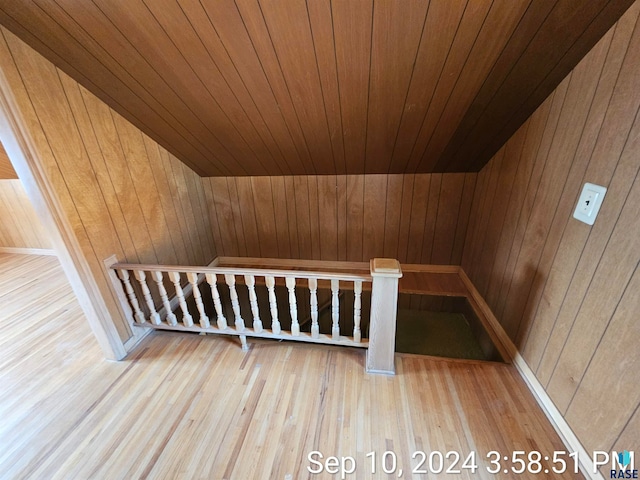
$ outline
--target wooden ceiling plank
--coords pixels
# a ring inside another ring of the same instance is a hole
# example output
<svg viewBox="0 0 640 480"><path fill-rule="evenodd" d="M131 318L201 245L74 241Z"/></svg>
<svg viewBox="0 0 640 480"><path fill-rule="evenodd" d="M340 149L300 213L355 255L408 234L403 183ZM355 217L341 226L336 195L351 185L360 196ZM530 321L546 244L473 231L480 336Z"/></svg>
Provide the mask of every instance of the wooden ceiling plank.
<svg viewBox="0 0 640 480"><path fill-rule="evenodd" d="M103 17L103 22L111 23L104 31L101 43L111 42L108 38L119 32L125 40L119 50L110 49L126 67L130 71L137 71L136 76L146 85L153 85L152 89L169 111L178 113L178 118L191 119L190 126L225 163L232 173L238 175L246 174L246 170L240 159L253 161L256 157L234 127L215 102L211 102L206 88L194 73L180 52L141 0L112 1L94 0L95 4ZM94 27L93 32L101 32Z"/></svg>
<svg viewBox="0 0 640 480"><path fill-rule="evenodd" d="M316 57L329 129L336 171L337 174L346 174L347 166L345 155L344 138L339 88L331 6L331 0L314 0L307 3Z"/></svg>
<svg viewBox="0 0 640 480"><path fill-rule="evenodd" d="M314 174L315 170L307 143L282 71L261 11L260 6L256 0L238 0L236 3L246 30L250 38L272 91L282 112L289 130L293 138L296 149L301 160L301 166L305 173Z"/></svg>
<svg viewBox="0 0 640 480"><path fill-rule="evenodd" d="M278 0L260 0L259 4L264 17L265 24L275 51L279 65L300 124L314 165L314 171L319 174L333 174L336 170L335 160L333 154L328 121L323 95L307 7L305 0L292 0L285 2Z"/></svg>
<svg viewBox="0 0 640 480"><path fill-rule="evenodd" d="M93 2L75 2L71 0L37 0L38 6L79 44L90 55L83 65L83 70L92 71L98 64L118 78L125 86L141 99L148 107L142 111L151 109L159 115L170 129L175 129L197 146L206 158L213 156L225 159L205 141L199 134L204 124L193 116L184 116L192 112L185 109L186 105L176 95L156 72L151 71L146 59L141 57L129 40L104 14ZM167 98L174 101L167 103Z"/></svg>
<svg viewBox="0 0 640 480"><path fill-rule="evenodd" d="M424 118L418 135L412 148L405 172L416 172L418 164L436 126L438 120L455 85L455 81L460 75L464 67L478 35L490 10L492 0L471 0L467 5L459 27L452 44L442 73L438 80L437 86Z"/></svg>
<svg viewBox="0 0 640 480"><path fill-rule="evenodd" d="M265 117L259 106L230 56L210 18L201 3L197 0L178 0L179 5L190 23L199 39L219 71L226 84L240 104L257 132L269 151L277 165L274 169L270 169L270 174L291 174L290 164L295 164L295 161L289 163L281 147L284 139L280 138L279 133Z"/></svg>
<svg viewBox="0 0 640 480"><path fill-rule="evenodd" d="M365 173L388 173L396 135L401 119L415 65L418 49L424 29L428 8L431 2L420 0L410 0L402 2L381 2L375 6L373 20L369 105L368 110Z"/></svg>
<svg viewBox="0 0 640 480"><path fill-rule="evenodd" d="M342 120L344 136L345 156L347 160L347 173L361 173L365 171L366 136L370 67L371 40L373 9L373 1L367 1L357 2L349 0L333 0L332 8L340 99L342 107Z"/></svg>
<svg viewBox="0 0 640 480"><path fill-rule="evenodd" d="M489 160L498 143L503 144L513 133L531 114L580 60L614 24L627 9L633 4L633 0L603 0L583 3L580 12L575 12L575 4L569 1L567 6L563 3L561 12L567 10L565 15L560 13L547 21L548 25L542 28L511 72L510 76L495 95L499 102L492 102L469 135L462 148L451 158L446 167L447 171L453 171L461 169L477 171ZM555 62L548 58L541 64L537 59L545 53L555 53ZM561 21L573 12L573 22L568 25ZM564 32L564 36L553 35L558 31ZM489 127L496 134L488 134ZM471 148L471 143L475 144L475 149ZM472 150L479 153L469 154ZM561 40L565 46L560 47ZM523 95L527 91L532 93ZM537 82L535 87L530 86Z"/></svg>
<svg viewBox="0 0 640 480"><path fill-rule="evenodd" d="M207 49L203 40L197 33L181 6L174 0L156 1L145 3L150 11L204 87L210 98L219 110L227 119L255 157L256 161L252 162L252 170L263 175L268 174L282 174L280 163L276 161L271 149L263 139L249 115L222 74L211 52ZM209 102L202 101L201 105L204 110L209 109ZM211 115L211 111L204 114ZM280 153L276 150L276 156Z"/></svg>
<svg viewBox="0 0 640 480"><path fill-rule="evenodd" d="M466 7L466 2L457 1L452 2L431 1L411 80L401 118L395 137L390 172L395 173L404 173L407 162L427 112L461 21Z"/></svg>
<svg viewBox="0 0 640 480"><path fill-rule="evenodd" d="M418 168L419 171L432 171L439 158L456 129L491 70L526 12L530 2L503 0L494 3L485 21L467 61L460 75L456 80L454 88L450 95L424 152Z"/></svg>
<svg viewBox="0 0 640 480"><path fill-rule="evenodd" d="M184 152L180 155L197 171L204 172L199 166L199 162L208 163L207 157L203 152L203 147L197 147L189 141L199 144L195 137L185 130L190 140L159 116L137 93L132 91L126 83L116 76L111 68L96 61L95 57L86 48L93 39L77 39L60 25L50 16L34 4L22 6L10 2L0 8L0 22L14 33L26 41L41 54L57 65L130 121L148 132L153 138L174 151L186 151L188 155L186 160Z"/></svg>
<svg viewBox="0 0 640 480"><path fill-rule="evenodd" d="M233 0L219 0L201 5L208 21L222 45L241 81L251 96L262 117L277 140L279 147L285 158L290 174L300 174L305 173L305 168L291 132L285 118L272 89L263 67L238 9ZM200 3L196 0L179 0L187 6L187 11L191 13L195 11L193 4Z"/></svg>
<svg viewBox="0 0 640 480"><path fill-rule="evenodd" d="M486 108L495 97L496 93L511 72L519 59L530 44L539 30L545 22L558 1L549 1L539 2L535 1L530 3L518 26L515 30L489 73L486 77L482 86L458 126L456 131L450 140L444 152L441 156L436 170L442 170L446 164L446 160L450 155L450 150L459 148L465 140L465 136L475 124Z"/></svg>

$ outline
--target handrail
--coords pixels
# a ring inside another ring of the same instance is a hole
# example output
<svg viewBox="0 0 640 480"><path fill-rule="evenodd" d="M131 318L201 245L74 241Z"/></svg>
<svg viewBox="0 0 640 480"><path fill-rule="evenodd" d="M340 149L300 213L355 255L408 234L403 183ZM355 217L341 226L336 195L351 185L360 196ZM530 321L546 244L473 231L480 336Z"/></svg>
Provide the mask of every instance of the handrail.
<svg viewBox="0 0 640 480"><path fill-rule="evenodd" d="M319 271L299 270L287 270L264 268L265 269L251 268L223 267L184 266L166 265L136 264L117 263L110 266L111 269L120 270L141 270L151 272L155 271L166 272L191 273L204 274L208 273L217 274L245 275L304 278L305 279L313 278L325 280L337 279L347 281L359 281L372 282L372 276L368 274L340 273Z"/></svg>

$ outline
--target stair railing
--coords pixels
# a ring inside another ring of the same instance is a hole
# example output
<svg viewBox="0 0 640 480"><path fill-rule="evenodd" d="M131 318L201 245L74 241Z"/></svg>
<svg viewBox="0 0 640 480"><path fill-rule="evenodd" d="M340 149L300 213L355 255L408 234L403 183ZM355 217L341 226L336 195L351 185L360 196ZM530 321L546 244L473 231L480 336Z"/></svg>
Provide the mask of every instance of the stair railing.
<svg viewBox="0 0 640 480"><path fill-rule="evenodd" d="M325 271L290 270L220 266L178 266L117 263L115 259L107 266L116 275L119 298L127 298L122 307L135 325L161 329L239 336L243 350L248 350L247 337L266 338L368 348L366 364L368 372L394 374L395 330L398 284L401 274L399 262L391 259L371 259L369 273L352 273ZM331 334L320 333L318 322L318 285L331 288ZM361 332L362 296L363 286L372 282L371 309L368 339L363 339ZM300 331L296 290L306 291L309 299L311 323L310 332ZM346 332L341 328L340 295L353 291L353 330ZM255 285L265 285L268 293L269 319L261 317ZM286 306L277 304L276 285L286 286L288 302ZM231 307L225 310L219 288L222 283L227 286ZM246 286L248 297L241 300L237 288L238 283ZM206 307L203 295L204 290L212 302L214 307ZM241 311L241 304L248 305L248 311ZM291 327L285 330L281 327L284 322Z"/></svg>

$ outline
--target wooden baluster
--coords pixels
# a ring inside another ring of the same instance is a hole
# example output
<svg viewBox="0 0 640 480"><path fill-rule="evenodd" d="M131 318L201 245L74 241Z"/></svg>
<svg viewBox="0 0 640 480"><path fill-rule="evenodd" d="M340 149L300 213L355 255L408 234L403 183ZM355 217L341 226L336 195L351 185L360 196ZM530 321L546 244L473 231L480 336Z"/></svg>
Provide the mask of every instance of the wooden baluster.
<svg viewBox="0 0 640 480"><path fill-rule="evenodd" d="M256 333L261 333L263 330L263 326L261 320L259 316L259 311L257 297L255 289L255 277L252 275L245 275L245 281L248 288L250 304L253 317L253 328Z"/></svg>
<svg viewBox="0 0 640 480"><path fill-rule="evenodd" d="M174 286L179 302L183 315L182 320L183 325L187 327L193 326L193 321L192 317L189 312L182 288L180 282L180 272L168 272L168 275Z"/></svg>
<svg viewBox="0 0 640 480"><path fill-rule="evenodd" d="M239 298L236 290L235 283L235 275L231 274L225 274L225 278L226 282L229 287L232 306L235 318L235 326L238 331L245 331L245 324L240 312Z"/></svg>
<svg viewBox="0 0 640 480"><path fill-rule="evenodd" d="M360 327L361 317L361 296L363 283L362 280L355 280L354 283L354 296L355 294L354 303L354 328L353 337L355 342L361 342L361 331Z"/></svg>
<svg viewBox="0 0 640 480"><path fill-rule="evenodd" d="M332 301L332 339L336 340L340 337L339 314L339 279L331 279Z"/></svg>
<svg viewBox="0 0 640 480"><path fill-rule="evenodd" d="M212 295L217 316L217 325L219 329L224 330L228 328L227 321L223 313L222 306L219 293L217 287L217 276L214 274L205 274L206 279L209 284L211 288Z"/></svg>
<svg viewBox="0 0 640 480"><path fill-rule="evenodd" d="M289 300L291 320L291 332L292 336L300 336L300 326L298 322L297 313L297 300L295 294L295 285L296 281L294 277L286 277L285 281L289 294Z"/></svg>
<svg viewBox="0 0 640 480"><path fill-rule="evenodd" d="M317 286L317 278L309 278L308 282L310 293L310 301L311 313L312 325L311 330L312 338L319 338L318 311Z"/></svg>
<svg viewBox="0 0 640 480"><path fill-rule="evenodd" d="M177 319L175 315L172 310L166 289L163 283L163 273L159 271L150 272L152 278L155 282L157 286L164 307L167 313L166 318L167 323L173 326L177 325Z"/></svg>
<svg viewBox="0 0 640 480"><path fill-rule="evenodd" d="M246 351L245 352L249 350L249 348L247 344L247 339L246 335L240 335L241 345L242 351Z"/></svg>
<svg viewBox="0 0 640 480"><path fill-rule="evenodd" d="M123 283L126 292L130 303L133 309L136 322L141 324L146 322L143 312L141 310L133 288L130 282L130 276L128 270L118 270L118 276Z"/></svg>
<svg viewBox="0 0 640 480"><path fill-rule="evenodd" d="M198 277L197 273L191 272L186 273L188 280L192 287L192 290L197 309L199 313L200 317L199 321L201 328L210 328L210 322L208 317L206 314L200 291L198 285Z"/></svg>
<svg viewBox="0 0 640 480"><path fill-rule="evenodd" d="M147 306L150 312L150 319L152 324L157 325L161 324L161 319L155 308L154 301L150 291L146 282L146 275L144 271L140 270L135 270L134 274L140 285L142 290L143 296L145 300Z"/></svg>
<svg viewBox="0 0 640 480"><path fill-rule="evenodd" d="M146 272L139 270L133 270L134 277L137 279L139 285L140 285L143 297L148 309L149 309L151 322L156 325L160 323L159 315L157 313L153 299L150 291L146 282Z"/></svg>
<svg viewBox="0 0 640 480"><path fill-rule="evenodd" d="M277 335L281 333L281 326L278 317L278 313L276 297L274 288L275 286L275 278L272 276L266 276L265 280L268 291L270 309L272 320L272 332Z"/></svg>

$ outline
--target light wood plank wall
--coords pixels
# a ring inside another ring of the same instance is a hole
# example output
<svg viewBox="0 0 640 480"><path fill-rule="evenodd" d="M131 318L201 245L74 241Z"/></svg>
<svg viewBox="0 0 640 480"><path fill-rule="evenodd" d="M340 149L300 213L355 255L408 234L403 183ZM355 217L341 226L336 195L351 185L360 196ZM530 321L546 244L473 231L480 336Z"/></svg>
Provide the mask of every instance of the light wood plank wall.
<svg viewBox="0 0 640 480"><path fill-rule="evenodd" d="M18 177L10 161L4 148L0 142L0 179L17 179Z"/></svg>
<svg viewBox="0 0 640 480"><path fill-rule="evenodd" d="M460 264L477 173L460 174L358 175L263 177L217 177L203 178L216 245L219 255L352 261L367 261L375 257L391 257L406 263Z"/></svg>
<svg viewBox="0 0 640 480"><path fill-rule="evenodd" d="M129 325L120 314L102 261L115 253L121 261L161 264L206 264L216 257L202 183L199 176L98 99L4 28L0 38L0 63L24 119L29 129L49 179L83 249L123 341L131 337Z"/></svg>
<svg viewBox="0 0 640 480"><path fill-rule="evenodd" d="M52 247L47 233L35 212L20 181L18 180L0 179L0 247L44 249L51 249Z"/></svg>
<svg viewBox="0 0 640 480"><path fill-rule="evenodd" d="M640 400L640 360L638 311L640 306L640 214L640 154L640 3L636 3L593 49L479 174L462 264L550 396L588 450L639 449L637 425ZM608 191L597 220L592 227L571 218L584 181L606 186Z"/></svg>

